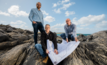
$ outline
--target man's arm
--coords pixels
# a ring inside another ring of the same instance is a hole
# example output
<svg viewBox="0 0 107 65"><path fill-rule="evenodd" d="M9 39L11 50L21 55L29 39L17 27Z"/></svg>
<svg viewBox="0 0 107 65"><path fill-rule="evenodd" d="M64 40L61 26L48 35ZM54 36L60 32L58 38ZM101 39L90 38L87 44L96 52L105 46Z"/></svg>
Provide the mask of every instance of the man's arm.
<svg viewBox="0 0 107 65"><path fill-rule="evenodd" d="M76 31L76 25L74 25L73 34L74 37L76 42L78 41Z"/></svg>
<svg viewBox="0 0 107 65"><path fill-rule="evenodd" d="M76 30L76 25L74 25L73 34L74 37L77 37Z"/></svg>
<svg viewBox="0 0 107 65"><path fill-rule="evenodd" d="M42 23L44 27L44 21L43 16L42 14L42 21L43 19Z"/></svg>
<svg viewBox="0 0 107 65"><path fill-rule="evenodd" d="M57 37L56 33L53 33L53 37L52 35L53 39L54 40L52 40L54 45L54 49L57 49L57 44L56 35Z"/></svg>
<svg viewBox="0 0 107 65"><path fill-rule="evenodd" d="M66 26L64 26L65 32L66 40L68 43L68 36Z"/></svg>
<svg viewBox="0 0 107 65"><path fill-rule="evenodd" d="M66 35L66 39L68 39L68 36L66 26L64 26L65 34Z"/></svg>
<svg viewBox="0 0 107 65"><path fill-rule="evenodd" d="M53 38L54 50L55 53L58 54L58 51L57 48L58 50L57 46L57 42L56 37L57 37L56 33L53 33L53 37L52 35Z"/></svg>
<svg viewBox="0 0 107 65"><path fill-rule="evenodd" d="M32 8L29 15L29 18L32 23L33 21L32 16L33 18L33 13Z"/></svg>
<svg viewBox="0 0 107 65"><path fill-rule="evenodd" d="M46 47L45 41L45 37L43 33L41 33L41 43L43 47L45 50L45 52L47 48Z"/></svg>

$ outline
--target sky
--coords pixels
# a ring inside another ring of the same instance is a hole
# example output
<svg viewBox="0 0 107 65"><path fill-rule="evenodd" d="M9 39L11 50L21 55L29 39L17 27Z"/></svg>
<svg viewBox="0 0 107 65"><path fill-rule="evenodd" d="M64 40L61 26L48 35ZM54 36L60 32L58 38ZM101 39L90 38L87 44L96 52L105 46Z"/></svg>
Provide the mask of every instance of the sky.
<svg viewBox="0 0 107 65"><path fill-rule="evenodd" d="M37 2L41 2L42 5L41 10L43 14L44 20L44 25L46 24L50 24L51 28L50 30L53 32L65 32L64 29L64 25L66 24L65 20L68 18L70 18L71 22L76 25L77 31L77 33L88 34L96 33L96 32L100 31L107 30L107 0L0 0L0 24L8 25L8 24L14 27L19 28L25 29L33 31L32 23L29 19L28 17L31 9L34 8L36 8L36 4Z"/></svg>

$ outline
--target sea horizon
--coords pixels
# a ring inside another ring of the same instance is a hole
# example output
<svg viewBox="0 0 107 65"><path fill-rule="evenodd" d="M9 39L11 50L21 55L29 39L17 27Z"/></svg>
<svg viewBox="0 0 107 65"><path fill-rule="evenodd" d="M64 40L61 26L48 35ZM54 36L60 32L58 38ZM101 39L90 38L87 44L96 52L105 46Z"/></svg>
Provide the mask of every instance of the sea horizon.
<svg viewBox="0 0 107 65"><path fill-rule="evenodd" d="M90 34L83 34L85 36L92 35ZM57 33L57 36L60 36L60 33ZM77 34L77 36L81 35L81 34Z"/></svg>

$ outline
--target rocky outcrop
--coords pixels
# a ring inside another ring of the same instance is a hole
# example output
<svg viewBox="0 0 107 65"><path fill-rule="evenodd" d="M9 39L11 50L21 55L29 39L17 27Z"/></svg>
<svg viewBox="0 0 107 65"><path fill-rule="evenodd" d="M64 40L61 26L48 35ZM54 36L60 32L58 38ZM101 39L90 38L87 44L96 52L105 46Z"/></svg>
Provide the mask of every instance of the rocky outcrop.
<svg viewBox="0 0 107 65"><path fill-rule="evenodd" d="M37 64L42 65L42 64L45 65L41 62L43 58L40 55L35 48L35 46L33 36L33 34L34 36L33 31L25 30L19 28L15 28L8 25L0 25L0 65L39 65Z"/></svg>
<svg viewBox="0 0 107 65"><path fill-rule="evenodd" d="M0 65L47 65L43 63L42 62L43 58L42 57L35 48L35 46L33 36L34 35L33 31L25 30L18 28L11 27L10 25L0 25ZM78 40L82 42L79 45L72 54L71 53L68 57L64 59L62 63L64 63L61 65L107 65L107 30L105 31L100 31L90 35L86 36L82 35L82 34L78 36ZM57 37L57 42L60 43L61 43L62 38L61 37ZM38 36L38 43L40 43L40 33Z"/></svg>
<svg viewBox="0 0 107 65"><path fill-rule="evenodd" d="M100 31L91 35L86 36L82 35L78 36L78 38L81 42L75 51L65 59L64 60L63 64L66 65L107 65L107 31Z"/></svg>

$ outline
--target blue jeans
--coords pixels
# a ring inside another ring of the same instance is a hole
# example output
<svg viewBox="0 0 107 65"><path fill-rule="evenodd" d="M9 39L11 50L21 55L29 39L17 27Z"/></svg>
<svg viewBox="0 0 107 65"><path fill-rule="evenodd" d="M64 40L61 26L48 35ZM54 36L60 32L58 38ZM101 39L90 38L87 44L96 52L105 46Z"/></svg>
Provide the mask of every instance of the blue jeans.
<svg viewBox="0 0 107 65"><path fill-rule="evenodd" d="M42 45L40 44L35 44L35 47L40 54L43 58L47 56L48 56L44 50L42 49Z"/></svg>
<svg viewBox="0 0 107 65"><path fill-rule="evenodd" d="M35 44L35 47L40 54L43 58L47 56L49 55L47 54L46 53L42 48L42 45L40 44ZM47 65L53 65L52 60L51 62L50 56L47 62ZM61 61L61 62L56 65L62 65L63 61Z"/></svg>
<svg viewBox="0 0 107 65"><path fill-rule="evenodd" d="M42 23L38 22L35 23L37 24L34 24L32 23L33 28L34 32L34 41L36 45L37 43L38 30L40 30L40 32L44 32L45 31Z"/></svg>
<svg viewBox="0 0 107 65"><path fill-rule="evenodd" d="M73 40L71 41L75 41L75 39L73 35L71 34L72 35L68 35L68 39ZM65 33L62 33L60 36L65 40L66 40L66 36Z"/></svg>

